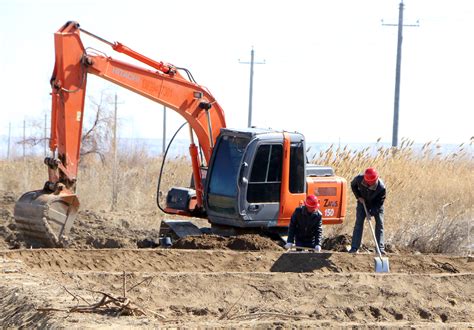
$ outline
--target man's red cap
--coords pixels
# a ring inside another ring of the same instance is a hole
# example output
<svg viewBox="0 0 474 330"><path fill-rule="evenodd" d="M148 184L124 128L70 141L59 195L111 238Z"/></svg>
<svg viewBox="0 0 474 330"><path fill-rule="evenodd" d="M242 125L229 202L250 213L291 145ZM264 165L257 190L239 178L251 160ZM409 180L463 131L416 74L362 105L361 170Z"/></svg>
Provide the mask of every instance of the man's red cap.
<svg viewBox="0 0 474 330"><path fill-rule="evenodd" d="M364 173L364 180L367 184L372 185L376 183L378 179L379 176L377 172L374 167L370 167L366 169Z"/></svg>
<svg viewBox="0 0 474 330"><path fill-rule="evenodd" d="M314 195L308 195L306 198L305 203L306 208L315 209L319 208L319 202L318 198Z"/></svg>

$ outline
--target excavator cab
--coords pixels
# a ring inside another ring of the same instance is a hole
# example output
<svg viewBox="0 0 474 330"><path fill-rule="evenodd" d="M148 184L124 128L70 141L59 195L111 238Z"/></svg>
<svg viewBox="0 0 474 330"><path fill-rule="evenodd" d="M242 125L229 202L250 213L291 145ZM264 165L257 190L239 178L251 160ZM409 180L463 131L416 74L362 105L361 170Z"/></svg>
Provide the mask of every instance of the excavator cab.
<svg viewBox="0 0 474 330"><path fill-rule="evenodd" d="M221 129L210 164L206 180L204 201L208 217L212 224L225 225L235 227L277 227L280 217L281 207L287 200L281 200L284 157L284 133L265 129L249 128L244 130ZM304 138L300 133L287 133L290 140L290 191L303 199L305 195L305 173Z"/></svg>
<svg viewBox="0 0 474 330"><path fill-rule="evenodd" d="M222 128L216 142L203 182L203 193L204 215L218 233L232 233L241 228L253 229L262 228L275 233L286 232L292 214L296 207L302 205L307 194L316 194L321 202L320 210L323 214L323 224L342 224L345 214L346 182L343 178L335 176L332 168L307 163L304 135L298 133L280 132L268 129L249 128L242 130ZM167 205L169 210L173 209L191 213L197 193L193 188L173 188L168 194Z"/></svg>

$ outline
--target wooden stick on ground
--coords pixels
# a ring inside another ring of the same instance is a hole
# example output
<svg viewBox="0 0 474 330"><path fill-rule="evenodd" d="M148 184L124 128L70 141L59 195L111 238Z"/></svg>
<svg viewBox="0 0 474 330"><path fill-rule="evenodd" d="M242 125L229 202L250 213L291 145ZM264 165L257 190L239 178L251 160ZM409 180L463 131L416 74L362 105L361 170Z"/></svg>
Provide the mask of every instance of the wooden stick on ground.
<svg viewBox="0 0 474 330"><path fill-rule="evenodd" d="M124 270L123 273L123 297L126 297L126 274Z"/></svg>
<svg viewBox="0 0 474 330"><path fill-rule="evenodd" d="M65 286L61 285L62 288L76 300L79 302L79 299L84 301L86 303L90 305L90 303L84 298L78 295L71 293Z"/></svg>
<svg viewBox="0 0 474 330"><path fill-rule="evenodd" d="M249 318L258 318L268 316L273 316L281 318L305 319L313 319L310 317L299 315L294 315L282 313L274 312L257 312L255 313L243 314L234 316L229 319L233 319L232 320L244 318L246 319Z"/></svg>

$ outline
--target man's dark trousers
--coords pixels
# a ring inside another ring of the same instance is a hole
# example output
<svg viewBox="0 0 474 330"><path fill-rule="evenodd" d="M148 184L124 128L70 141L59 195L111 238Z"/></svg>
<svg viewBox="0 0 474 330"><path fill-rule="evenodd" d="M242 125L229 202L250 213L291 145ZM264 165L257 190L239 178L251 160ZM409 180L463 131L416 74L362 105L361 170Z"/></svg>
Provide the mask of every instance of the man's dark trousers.
<svg viewBox="0 0 474 330"><path fill-rule="evenodd" d="M357 202L356 213L356 221L353 232L352 243L351 250L357 250L360 248L363 232L364 221L366 220L366 215L364 207L360 202ZM375 219L375 233L378 244L381 252L384 252L384 213L382 208L380 211L372 215Z"/></svg>

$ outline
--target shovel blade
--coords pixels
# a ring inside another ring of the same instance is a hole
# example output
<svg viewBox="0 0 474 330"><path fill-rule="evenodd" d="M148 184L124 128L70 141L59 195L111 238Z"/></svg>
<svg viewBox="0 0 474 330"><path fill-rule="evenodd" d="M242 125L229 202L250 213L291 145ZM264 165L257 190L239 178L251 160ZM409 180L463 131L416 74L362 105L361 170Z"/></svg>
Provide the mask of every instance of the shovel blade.
<svg viewBox="0 0 474 330"><path fill-rule="evenodd" d="M378 273L387 273L390 271L389 266L389 261L387 257L375 257L374 260L375 268L375 272Z"/></svg>

